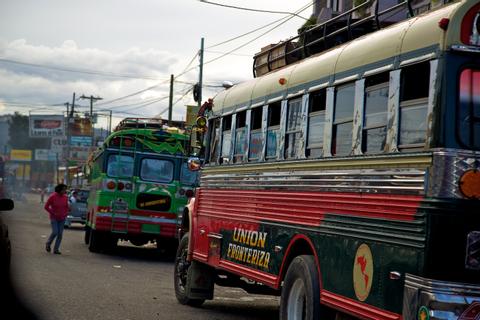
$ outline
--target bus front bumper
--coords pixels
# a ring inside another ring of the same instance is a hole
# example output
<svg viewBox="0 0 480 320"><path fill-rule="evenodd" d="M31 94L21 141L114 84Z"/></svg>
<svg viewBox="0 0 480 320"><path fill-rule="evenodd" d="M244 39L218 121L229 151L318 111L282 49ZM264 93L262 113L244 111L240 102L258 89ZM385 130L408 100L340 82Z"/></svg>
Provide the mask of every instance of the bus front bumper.
<svg viewBox="0 0 480 320"><path fill-rule="evenodd" d="M480 285L474 284L468 284L434 280L408 274L406 274L403 304L403 319L426 319L435 320L439 319L456 320L475 320L480 319Z"/></svg>

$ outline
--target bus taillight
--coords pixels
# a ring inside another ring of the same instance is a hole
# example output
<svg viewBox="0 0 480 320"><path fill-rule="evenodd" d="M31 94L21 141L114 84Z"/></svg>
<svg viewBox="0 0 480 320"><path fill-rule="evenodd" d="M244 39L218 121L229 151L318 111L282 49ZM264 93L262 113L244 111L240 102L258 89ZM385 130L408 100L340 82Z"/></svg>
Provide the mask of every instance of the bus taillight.
<svg viewBox="0 0 480 320"><path fill-rule="evenodd" d="M97 206L97 212L104 213L110 212L111 210L112 209L108 206Z"/></svg>
<svg viewBox="0 0 480 320"><path fill-rule="evenodd" d="M113 181L108 181L106 185L107 189L112 190L114 190L116 186L115 182Z"/></svg>
<svg viewBox="0 0 480 320"><path fill-rule="evenodd" d="M464 44L471 45L480 46L480 4L478 4L469 10L465 16L462 21L461 28L461 40Z"/></svg>
<svg viewBox="0 0 480 320"><path fill-rule="evenodd" d="M476 170L469 170L464 173L460 179L459 184L459 188L463 195L468 198L475 199L480 199L480 171Z"/></svg>
<svg viewBox="0 0 480 320"><path fill-rule="evenodd" d="M125 188L125 184L122 182L118 182L117 187L118 190L121 191Z"/></svg>

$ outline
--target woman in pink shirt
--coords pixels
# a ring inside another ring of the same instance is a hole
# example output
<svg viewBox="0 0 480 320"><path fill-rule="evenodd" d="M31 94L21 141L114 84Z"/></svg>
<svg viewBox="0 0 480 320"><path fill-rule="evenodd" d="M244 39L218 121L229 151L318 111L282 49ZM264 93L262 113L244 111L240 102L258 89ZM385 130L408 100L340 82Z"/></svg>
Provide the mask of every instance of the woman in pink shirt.
<svg viewBox="0 0 480 320"><path fill-rule="evenodd" d="M52 228L52 232L47 241L46 246L46 251L49 252L51 251L51 244L56 237L54 248L54 254L62 254L59 250L60 245L62 238L64 227L64 223L67 216L69 210L68 199L66 194L67 186L64 184L60 184L55 187L55 192L50 195L44 207L49 214L50 219Z"/></svg>

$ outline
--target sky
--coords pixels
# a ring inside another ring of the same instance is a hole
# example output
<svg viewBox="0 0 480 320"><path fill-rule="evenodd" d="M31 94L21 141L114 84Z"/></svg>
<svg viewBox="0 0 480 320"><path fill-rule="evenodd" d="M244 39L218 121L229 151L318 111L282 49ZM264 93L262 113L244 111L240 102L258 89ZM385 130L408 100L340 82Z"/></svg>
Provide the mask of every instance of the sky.
<svg viewBox="0 0 480 320"><path fill-rule="evenodd" d="M0 115L17 111L27 114L60 114L66 110L65 102L71 102L76 92L75 111L89 112L89 100L77 99L82 95L103 98L94 104L94 110L100 114L99 126L104 126L107 120L102 115L113 111L114 124L124 117L150 117L162 113L162 117L167 117L170 74L175 75L173 119L185 119L185 104L195 104L191 92L192 84L198 81L199 61L198 55L202 36L205 42L203 81L205 85L203 93L204 100L220 92L222 81L241 82L252 78L253 55L266 45L284 40L296 35L297 30L306 20L291 15L240 10L206 3L198 0L41 0L0 0ZM272 11L295 12L301 8L305 8L299 15L308 18L312 11L311 1L307 0L210 0L219 4ZM268 24L272 25L225 44L214 46ZM231 51L231 53L215 61L211 60Z"/></svg>

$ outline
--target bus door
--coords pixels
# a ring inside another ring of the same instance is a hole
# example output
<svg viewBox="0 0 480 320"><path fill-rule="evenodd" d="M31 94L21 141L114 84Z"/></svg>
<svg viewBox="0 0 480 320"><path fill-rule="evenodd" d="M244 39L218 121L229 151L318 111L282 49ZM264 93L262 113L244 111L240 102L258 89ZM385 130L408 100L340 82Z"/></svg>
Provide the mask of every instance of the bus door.
<svg viewBox="0 0 480 320"><path fill-rule="evenodd" d="M107 188L114 191L111 196L110 203L111 211L112 215L111 232L118 233L127 233L129 228L128 224L132 199L133 198L134 172L135 162L134 155L129 153L119 153L117 154L109 154L107 161L107 175L109 179L107 183Z"/></svg>
<svg viewBox="0 0 480 320"><path fill-rule="evenodd" d="M178 186L179 167L177 158L151 154L153 155L143 155L138 160L138 174L135 180L135 198L130 211L131 218L140 222L140 232L154 234L164 237L172 237L175 233L175 228L176 214L175 210L176 204L176 194Z"/></svg>

